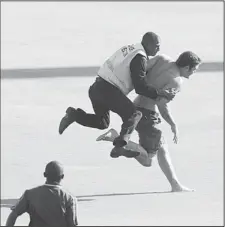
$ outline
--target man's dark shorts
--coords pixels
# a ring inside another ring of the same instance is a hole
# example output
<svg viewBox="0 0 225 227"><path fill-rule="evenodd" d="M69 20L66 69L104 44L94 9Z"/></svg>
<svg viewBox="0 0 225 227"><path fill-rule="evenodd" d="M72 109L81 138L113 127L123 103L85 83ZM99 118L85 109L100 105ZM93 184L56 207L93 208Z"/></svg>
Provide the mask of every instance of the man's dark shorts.
<svg viewBox="0 0 225 227"><path fill-rule="evenodd" d="M163 139L161 130L157 128L158 124L161 123L161 119L159 118L159 114L153 111L143 108L137 107L137 111L138 110L142 112L142 117L138 124L136 128L137 133L138 131L139 139L139 144L150 154L156 154L161 145L164 143L164 139Z"/></svg>

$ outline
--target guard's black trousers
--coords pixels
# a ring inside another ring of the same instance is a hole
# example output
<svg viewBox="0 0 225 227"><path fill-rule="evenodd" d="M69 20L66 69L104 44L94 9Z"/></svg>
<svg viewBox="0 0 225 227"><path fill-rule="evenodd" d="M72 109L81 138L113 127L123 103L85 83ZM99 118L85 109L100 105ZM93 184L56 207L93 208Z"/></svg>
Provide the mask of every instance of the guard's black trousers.
<svg viewBox="0 0 225 227"><path fill-rule="evenodd" d="M142 116L142 114L139 110L138 112L130 99L125 95L116 87L103 79L101 77L97 77L95 82L90 86L89 91L89 97L92 103L93 109L96 114L92 114L84 112L80 112L78 117L76 118L76 122L84 126L89 127L101 129L105 129L109 127L110 121L110 111L117 113L122 119L123 123L121 129L120 136L114 140L114 146L122 146L126 145L131 135L138 123Z"/></svg>

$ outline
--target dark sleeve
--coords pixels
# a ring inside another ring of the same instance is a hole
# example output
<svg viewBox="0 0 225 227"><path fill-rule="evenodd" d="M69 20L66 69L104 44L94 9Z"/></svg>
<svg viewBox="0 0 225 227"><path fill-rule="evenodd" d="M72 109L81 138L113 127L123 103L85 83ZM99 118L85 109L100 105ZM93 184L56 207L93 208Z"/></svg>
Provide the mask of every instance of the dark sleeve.
<svg viewBox="0 0 225 227"><path fill-rule="evenodd" d="M130 68L131 76L135 91L137 94L148 97L152 99L156 99L158 95L157 93L157 89L147 83L146 72L147 65L147 61L146 57L142 56L141 54L137 54L132 60L130 64Z"/></svg>
<svg viewBox="0 0 225 227"><path fill-rule="evenodd" d="M76 198L71 196L68 203L66 212L66 216L67 226L70 227L74 227L78 225L77 210L77 200Z"/></svg>
<svg viewBox="0 0 225 227"><path fill-rule="evenodd" d="M28 202L29 204L27 197L28 192L27 189L18 201L11 209L11 210L15 212L18 216L28 211Z"/></svg>

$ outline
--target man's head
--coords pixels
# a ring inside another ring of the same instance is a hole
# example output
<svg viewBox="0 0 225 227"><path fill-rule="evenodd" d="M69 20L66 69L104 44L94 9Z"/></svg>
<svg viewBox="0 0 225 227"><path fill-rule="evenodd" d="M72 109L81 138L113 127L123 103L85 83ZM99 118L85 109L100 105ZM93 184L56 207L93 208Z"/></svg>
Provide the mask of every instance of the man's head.
<svg viewBox="0 0 225 227"><path fill-rule="evenodd" d="M47 179L47 182L54 182L58 183L63 179L64 175L64 170L62 164L58 163L60 162L54 161L52 161L48 163L45 168L44 177L48 178Z"/></svg>
<svg viewBox="0 0 225 227"><path fill-rule="evenodd" d="M181 54L176 61L176 65L179 67L181 76L186 78L188 79L198 68L202 61L201 60L197 55L190 51L186 51Z"/></svg>
<svg viewBox="0 0 225 227"><path fill-rule="evenodd" d="M150 56L155 56L159 50L160 48L160 37L154 33L152 32L149 32L145 33L142 39L141 45L142 44L145 50L147 55Z"/></svg>

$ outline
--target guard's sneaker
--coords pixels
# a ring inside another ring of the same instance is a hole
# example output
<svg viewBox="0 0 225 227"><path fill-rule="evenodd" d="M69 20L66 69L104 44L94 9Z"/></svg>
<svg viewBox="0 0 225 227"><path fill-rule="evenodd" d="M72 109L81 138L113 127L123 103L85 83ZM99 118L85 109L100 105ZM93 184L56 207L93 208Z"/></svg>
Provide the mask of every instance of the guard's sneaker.
<svg viewBox="0 0 225 227"><path fill-rule="evenodd" d="M76 115L77 110L76 109L72 107L68 107L66 111L66 112L65 116L61 119L59 127L59 134L62 134L67 127L75 121Z"/></svg>
<svg viewBox="0 0 225 227"><path fill-rule="evenodd" d="M141 152L130 150L128 150L123 147L114 147L111 151L110 156L113 158L117 158L121 156L127 157L128 158L132 158L137 157L140 153Z"/></svg>

